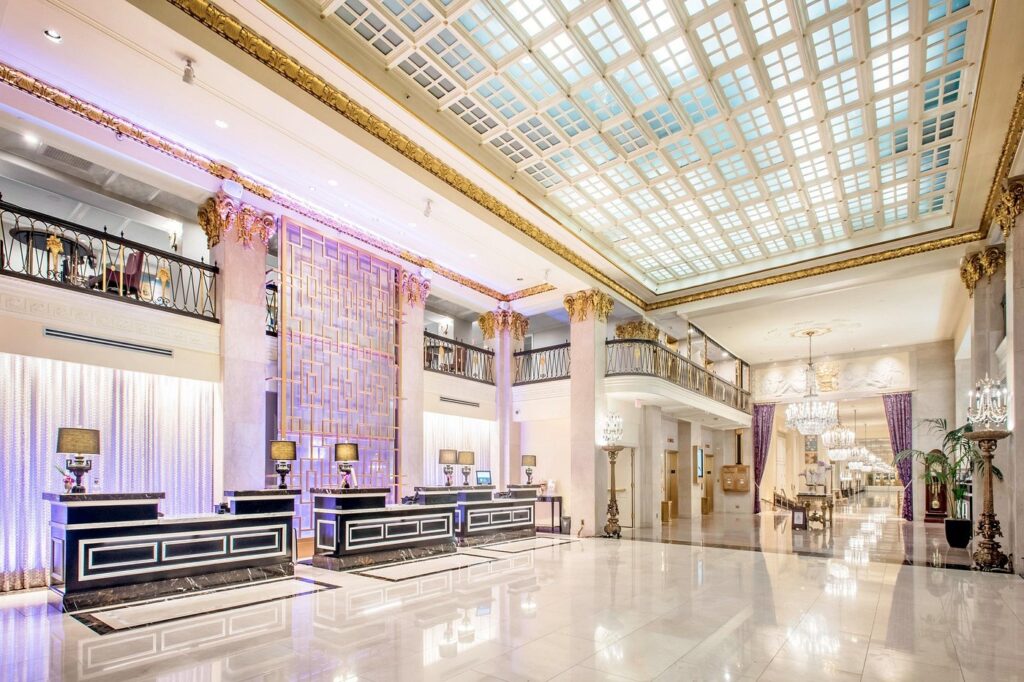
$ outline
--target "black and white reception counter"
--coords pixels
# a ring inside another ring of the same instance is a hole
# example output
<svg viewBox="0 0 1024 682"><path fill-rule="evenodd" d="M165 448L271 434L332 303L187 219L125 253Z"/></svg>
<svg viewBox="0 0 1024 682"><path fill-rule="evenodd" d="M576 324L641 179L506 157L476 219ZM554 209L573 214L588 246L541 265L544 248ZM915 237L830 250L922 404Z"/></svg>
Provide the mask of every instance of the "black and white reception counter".
<svg viewBox="0 0 1024 682"><path fill-rule="evenodd" d="M159 516L158 506L165 493L44 494L42 498L51 504L51 588L60 595L62 609L72 611L153 598L222 586L290 576L294 573L293 517L298 489L225 491L229 513L171 517Z"/></svg>
<svg viewBox="0 0 1024 682"><path fill-rule="evenodd" d="M510 485L504 495L496 495L494 485L446 486L415 487L416 501L427 506L455 503L455 533L459 546L470 546L536 535L535 506L539 486Z"/></svg>

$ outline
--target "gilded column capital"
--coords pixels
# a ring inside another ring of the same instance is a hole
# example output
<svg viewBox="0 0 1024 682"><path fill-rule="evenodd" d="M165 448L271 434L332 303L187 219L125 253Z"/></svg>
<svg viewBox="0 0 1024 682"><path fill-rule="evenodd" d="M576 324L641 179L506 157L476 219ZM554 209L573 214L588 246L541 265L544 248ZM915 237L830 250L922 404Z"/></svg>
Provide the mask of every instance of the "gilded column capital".
<svg viewBox="0 0 1024 682"><path fill-rule="evenodd" d="M1017 217L1024 212L1024 178L1017 177L1003 182L999 198L994 209L992 223L1000 226L1004 239L1009 237Z"/></svg>
<svg viewBox="0 0 1024 682"><path fill-rule="evenodd" d="M431 280L403 269L401 276L401 294L408 305L414 307L423 307L429 295L431 287Z"/></svg>
<svg viewBox="0 0 1024 682"><path fill-rule="evenodd" d="M618 324L615 329L615 335L617 339L634 339L657 340L660 334L660 330L653 324L645 320L635 320Z"/></svg>
<svg viewBox="0 0 1024 682"><path fill-rule="evenodd" d="M563 304L570 317L570 322L579 322L586 321L593 314L596 320L605 322L614 305L613 298L595 289L591 289L565 295Z"/></svg>
<svg viewBox="0 0 1024 682"><path fill-rule="evenodd" d="M496 334L508 330L515 339L524 339L530 322L523 314L511 310L499 309L481 314L478 319L485 340L495 339Z"/></svg>
<svg viewBox="0 0 1024 682"><path fill-rule="evenodd" d="M219 192L214 196L209 198L199 207L197 218L200 225L207 237L209 249L219 244L223 235L235 231L239 242L247 249L253 248L254 242L259 241L265 248L278 230L278 220L275 215L229 196L223 192Z"/></svg>
<svg viewBox="0 0 1024 682"><path fill-rule="evenodd" d="M999 246L991 246L981 251L970 254L964 257L960 267L960 277L972 298L978 282L984 277L991 278L999 269L1005 265L1006 256L1003 248Z"/></svg>

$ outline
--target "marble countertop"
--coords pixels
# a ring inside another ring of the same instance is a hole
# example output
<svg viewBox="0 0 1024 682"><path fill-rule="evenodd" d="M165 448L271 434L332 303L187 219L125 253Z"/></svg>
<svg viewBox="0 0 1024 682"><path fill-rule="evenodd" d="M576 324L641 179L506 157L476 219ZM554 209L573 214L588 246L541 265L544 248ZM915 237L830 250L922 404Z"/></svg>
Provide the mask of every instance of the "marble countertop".
<svg viewBox="0 0 1024 682"><path fill-rule="evenodd" d="M472 485L466 486L462 485L460 486L418 486L413 489L417 492L451 492L453 493L461 491L483 491L494 490L497 488L493 485Z"/></svg>
<svg viewBox="0 0 1024 682"><path fill-rule="evenodd" d="M48 502L88 502L111 501L144 501L164 499L167 495L162 492L118 493L58 493L44 492L41 497Z"/></svg>
<svg viewBox="0 0 1024 682"><path fill-rule="evenodd" d="M378 494L385 495L391 492L390 488L383 487L379 488L338 488L311 488L310 493L316 495L345 495L368 494Z"/></svg>
<svg viewBox="0 0 1024 682"><path fill-rule="evenodd" d="M278 495L301 495L301 489L289 489L270 488L266 489L240 490L227 490L223 493L225 497L266 497Z"/></svg>

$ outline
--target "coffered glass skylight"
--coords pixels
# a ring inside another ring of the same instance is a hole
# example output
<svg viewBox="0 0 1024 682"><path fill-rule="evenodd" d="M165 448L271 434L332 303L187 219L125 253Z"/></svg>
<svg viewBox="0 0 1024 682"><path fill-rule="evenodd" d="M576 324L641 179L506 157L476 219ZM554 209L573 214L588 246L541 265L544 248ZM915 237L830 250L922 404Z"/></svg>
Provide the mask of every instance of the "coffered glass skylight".
<svg viewBox="0 0 1024 682"><path fill-rule="evenodd" d="M615 0L344 0L332 16L400 80L424 93L440 114L457 122L507 177L509 169L577 233L655 291L665 292L950 226L971 109L991 0Z"/></svg>

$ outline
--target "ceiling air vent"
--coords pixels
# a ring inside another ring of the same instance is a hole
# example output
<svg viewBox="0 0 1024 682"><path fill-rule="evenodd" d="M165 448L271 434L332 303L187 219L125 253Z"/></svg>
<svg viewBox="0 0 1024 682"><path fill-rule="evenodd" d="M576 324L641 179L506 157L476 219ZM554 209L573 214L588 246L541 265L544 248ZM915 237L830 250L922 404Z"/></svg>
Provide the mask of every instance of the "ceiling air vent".
<svg viewBox="0 0 1024 682"><path fill-rule="evenodd" d="M463 400L442 395L440 398L440 402L449 403L472 407L479 408L481 403L471 401Z"/></svg>
<svg viewBox="0 0 1024 682"><path fill-rule="evenodd" d="M77 342L86 343L124 350L132 351L165 357L173 357L173 351L169 349L132 343L49 328L44 328L44 336Z"/></svg>
<svg viewBox="0 0 1024 682"><path fill-rule="evenodd" d="M43 152L43 156L68 166L75 168L79 170L88 172L92 170L94 164L84 159L52 146L46 146Z"/></svg>

